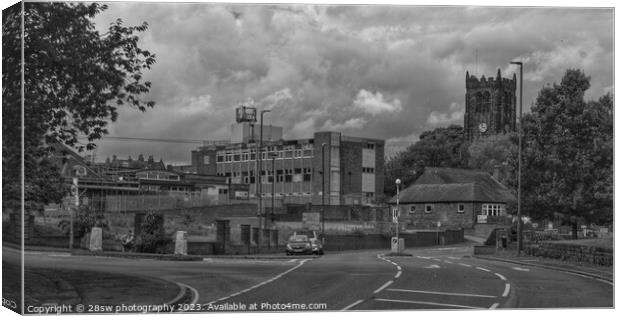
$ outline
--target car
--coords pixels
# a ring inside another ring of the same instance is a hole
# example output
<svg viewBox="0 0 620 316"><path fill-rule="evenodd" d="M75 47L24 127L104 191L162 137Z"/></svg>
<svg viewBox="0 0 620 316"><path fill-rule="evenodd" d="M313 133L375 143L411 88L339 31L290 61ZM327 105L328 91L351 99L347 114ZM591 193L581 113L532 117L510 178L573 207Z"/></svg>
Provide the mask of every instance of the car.
<svg viewBox="0 0 620 316"><path fill-rule="evenodd" d="M312 249L312 244L310 240L307 235L301 235L293 234L288 240L286 244L286 255L301 254L312 254L313 250Z"/></svg>
<svg viewBox="0 0 620 316"><path fill-rule="evenodd" d="M309 232L302 232L304 233L295 232L289 239L286 245L286 254L290 255L299 253L306 254L324 255L323 242L319 239L315 231L311 231Z"/></svg>

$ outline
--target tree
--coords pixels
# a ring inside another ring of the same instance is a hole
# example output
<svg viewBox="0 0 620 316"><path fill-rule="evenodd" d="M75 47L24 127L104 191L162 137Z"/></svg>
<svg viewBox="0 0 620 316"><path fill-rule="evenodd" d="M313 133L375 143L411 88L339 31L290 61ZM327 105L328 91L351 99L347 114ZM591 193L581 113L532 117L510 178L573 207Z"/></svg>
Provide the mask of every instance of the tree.
<svg viewBox="0 0 620 316"><path fill-rule="evenodd" d="M516 179L518 163L518 137L516 133L507 134L494 135L477 139L470 144L468 148L468 159L467 164L469 168L486 171L492 174L497 174L497 180L511 189L517 189L517 183Z"/></svg>
<svg viewBox="0 0 620 316"><path fill-rule="evenodd" d="M95 148L95 141L107 133L106 124L118 118L117 108L127 105L142 111L154 106L154 102L141 100L140 95L150 92L151 83L143 80L143 71L149 69L155 63L155 55L139 47L137 33L147 31L147 23L137 26L125 27L120 19L110 24L106 33L100 34L95 28L91 18L106 9L107 5L76 3L48 3L26 2L22 13L20 4L3 11L3 197L5 204L15 207L21 199L20 163L23 157L25 168L24 188L25 200L38 207L42 204L60 201L66 190L57 169L45 160L52 150L51 144L62 143L80 150ZM21 126L22 122L24 126L24 156L21 155ZM24 95L21 94L22 65L24 80ZM21 120L21 103L23 97L24 121ZM24 26L22 39L21 19L23 13ZM24 56L22 64L22 40Z"/></svg>
<svg viewBox="0 0 620 316"><path fill-rule="evenodd" d="M425 131L420 136L420 140L407 148L406 150L387 160L386 164L385 185L384 184L386 196L392 196L396 194L396 190L395 179L400 178L402 182L402 186L405 187L414 182L424 169L426 167L451 167L458 168L467 166L467 146L464 138L463 127L455 125L447 127L441 127L431 131Z"/></svg>
<svg viewBox="0 0 620 316"><path fill-rule="evenodd" d="M590 87L589 78L580 70L568 69L562 79L561 83L543 88L537 98L531 114L524 116L523 125L524 132L522 192L523 196L523 207L535 218L560 218L573 225L573 235L576 236L577 226L581 221L600 223L612 223L613 200L609 194L613 183L613 119L612 115L613 98L609 93L594 101L584 101L584 93Z"/></svg>

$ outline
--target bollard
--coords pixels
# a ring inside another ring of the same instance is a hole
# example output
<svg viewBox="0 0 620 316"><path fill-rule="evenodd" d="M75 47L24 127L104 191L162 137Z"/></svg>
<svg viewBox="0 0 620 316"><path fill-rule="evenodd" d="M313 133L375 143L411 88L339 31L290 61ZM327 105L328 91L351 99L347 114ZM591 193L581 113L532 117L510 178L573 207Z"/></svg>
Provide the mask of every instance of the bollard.
<svg viewBox="0 0 620 316"><path fill-rule="evenodd" d="M99 227L93 227L91 230L90 239L89 250L92 251L102 251L102 229Z"/></svg>
<svg viewBox="0 0 620 316"><path fill-rule="evenodd" d="M176 232L175 241L175 247L174 254L177 255L187 255L187 232L183 231L178 231Z"/></svg>

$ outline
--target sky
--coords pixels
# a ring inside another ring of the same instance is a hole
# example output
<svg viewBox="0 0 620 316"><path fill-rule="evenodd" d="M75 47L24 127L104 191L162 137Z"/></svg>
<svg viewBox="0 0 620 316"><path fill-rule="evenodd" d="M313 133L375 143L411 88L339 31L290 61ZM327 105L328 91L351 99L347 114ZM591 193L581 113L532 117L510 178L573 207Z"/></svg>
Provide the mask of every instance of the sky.
<svg viewBox="0 0 620 316"><path fill-rule="evenodd" d="M140 35L140 46L156 54L156 64L144 76L153 83L150 93L142 98L156 101L155 107L144 113L130 107L120 108L118 121L109 124L110 136L158 139L191 140L228 140L235 117L234 109L241 103L251 101L259 110L270 109L264 123L283 126L285 139L311 138L315 131L339 131L346 135L385 139L389 155L415 142L422 132L453 124L463 125L466 72L479 76L495 76L499 68L503 76L511 77L518 69L509 61L518 60L524 62L524 112L528 112L542 86L560 81L567 68L583 69L591 78L591 88L586 95L586 99L595 99L608 92L613 92L613 10L602 8L519 7L368 5L361 6L309 5L281 5L182 3L111 2L108 10L94 18L97 28L104 31L108 24L120 17L126 25L149 24L149 29ZM116 155L122 158L152 155L168 164L190 164L191 151L200 145L195 143L140 141L124 141L106 139L98 142L97 161Z"/></svg>

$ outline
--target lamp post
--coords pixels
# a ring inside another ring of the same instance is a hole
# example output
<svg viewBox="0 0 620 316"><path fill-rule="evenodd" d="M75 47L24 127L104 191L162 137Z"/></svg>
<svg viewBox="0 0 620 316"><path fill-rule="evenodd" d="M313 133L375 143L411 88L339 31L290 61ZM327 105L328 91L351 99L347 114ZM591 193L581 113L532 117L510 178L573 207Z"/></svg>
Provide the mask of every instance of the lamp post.
<svg viewBox="0 0 620 316"><path fill-rule="evenodd" d="M400 250L399 231L399 187L401 183L401 179L396 179L395 181L397 190L396 201L396 209L395 216L396 230L397 250L397 254L400 254Z"/></svg>
<svg viewBox="0 0 620 316"><path fill-rule="evenodd" d="M273 174L272 183L272 195L271 216L272 224L274 219L275 191L276 173L275 168L275 159L277 156L274 152L271 156L272 164L272 170Z"/></svg>
<svg viewBox="0 0 620 316"><path fill-rule="evenodd" d="M259 227L264 229L264 221L262 217L264 217L262 206L262 152L263 130L263 126L264 114L270 112L270 110L262 110L260 117L260 132L259 145L257 154L258 166L257 179L260 181L257 181L258 203Z"/></svg>
<svg viewBox="0 0 620 316"><path fill-rule="evenodd" d="M322 210L321 219L321 225L322 223L321 233L324 239L325 225L325 149L326 143L322 143L321 147L322 153L321 152L322 162L322 197L321 195L322 203L322 207L321 212Z"/></svg>
<svg viewBox="0 0 620 316"><path fill-rule="evenodd" d="M521 187L522 149L522 108L523 86L523 63L519 62L511 61L510 64L514 64L519 66L520 73L519 78L520 78L519 89L519 114L518 137L518 179L517 202L517 256L520 256L523 246L523 226L522 222L521 201Z"/></svg>

